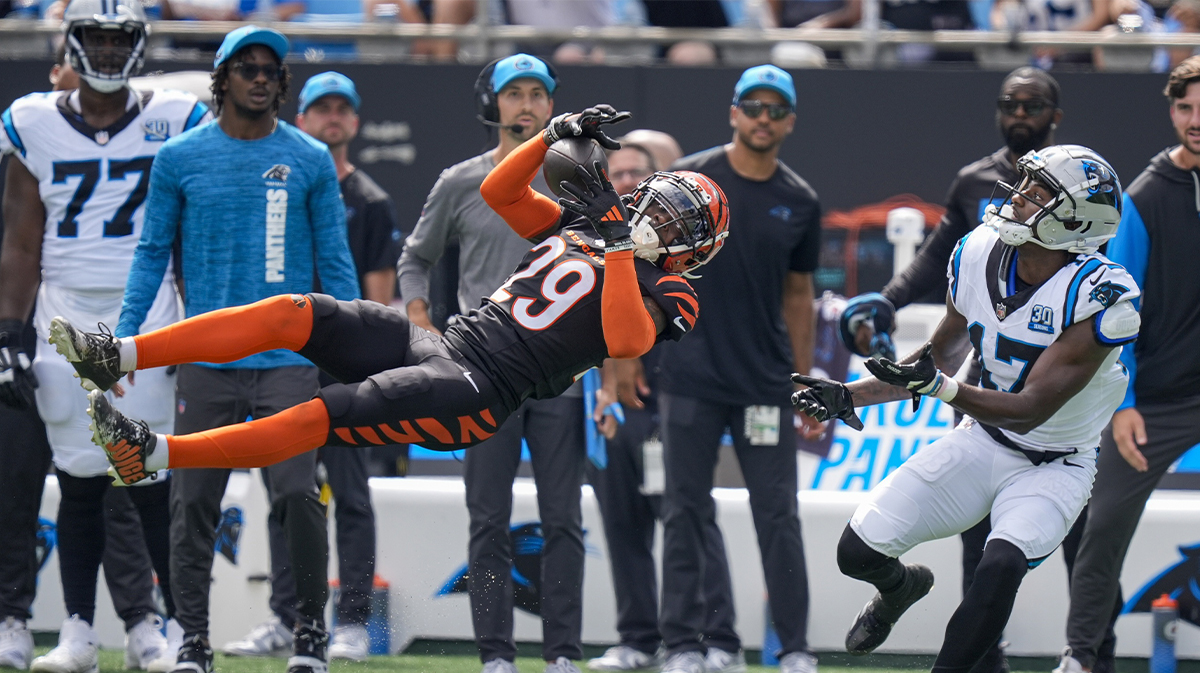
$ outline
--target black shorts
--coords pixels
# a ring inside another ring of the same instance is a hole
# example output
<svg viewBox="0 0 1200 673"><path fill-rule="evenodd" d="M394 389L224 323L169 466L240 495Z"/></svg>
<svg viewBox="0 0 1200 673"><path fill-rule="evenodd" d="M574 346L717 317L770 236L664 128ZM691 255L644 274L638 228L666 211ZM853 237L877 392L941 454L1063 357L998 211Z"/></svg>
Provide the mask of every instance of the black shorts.
<svg viewBox="0 0 1200 673"><path fill-rule="evenodd" d="M410 443L436 450L464 449L490 437L510 413L490 379L443 338L411 324L402 311L374 302L359 300L344 302L322 294L308 294L315 310L312 334L300 353L341 383L325 386L318 393L330 414L329 446L362 446Z"/></svg>

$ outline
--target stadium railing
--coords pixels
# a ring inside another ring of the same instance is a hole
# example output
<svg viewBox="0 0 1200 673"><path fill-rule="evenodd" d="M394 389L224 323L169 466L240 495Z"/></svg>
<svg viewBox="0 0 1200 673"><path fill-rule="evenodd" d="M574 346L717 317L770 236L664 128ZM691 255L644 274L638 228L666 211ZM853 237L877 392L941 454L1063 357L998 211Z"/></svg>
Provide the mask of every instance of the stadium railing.
<svg viewBox="0 0 1200 673"><path fill-rule="evenodd" d="M1039 48L1051 48L1063 51L1086 51L1097 47L1118 50L1151 50L1155 48L1200 48L1200 33L1131 32L1019 31L950 30L926 31L894 30L875 28L831 29L732 28L700 29L630 26L547 28L516 25L455 24L357 23L310 21L266 23L292 37L364 44L391 44L433 39L450 39L475 47L470 50L481 62L501 44L555 44L569 41L616 45L666 45L682 41L706 41L722 47L767 48L780 44L801 42L825 49L858 49L865 57L851 64L869 67L882 65L887 49L908 44L928 45L938 51L988 51L1018 54ZM0 51L5 57L36 55L47 47L30 38L49 38L61 32L58 23L27 19L0 19ZM152 25L155 38L216 40L243 22L203 21L157 21ZM989 67L989 59L981 56L976 62L982 67ZM1000 58L997 67L1011 68L1010 61Z"/></svg>

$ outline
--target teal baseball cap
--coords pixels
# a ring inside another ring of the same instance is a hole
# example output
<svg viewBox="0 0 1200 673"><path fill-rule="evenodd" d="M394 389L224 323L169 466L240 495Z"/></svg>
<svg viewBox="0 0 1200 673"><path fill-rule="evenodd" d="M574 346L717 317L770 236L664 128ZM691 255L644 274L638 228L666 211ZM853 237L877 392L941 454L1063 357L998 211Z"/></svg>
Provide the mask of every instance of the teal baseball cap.
<svg viewBox="0 0 1200 673"><path fill-rule="evenodd" d="M319 99L328 95L338 95L348 100L357 113L361 102L354 84L346 75L333 71L328 71L311 77L306 81L299 95L299 113L304 114L310 105Z"/></svg>
<svg viewBox="0 0 1200 673"><path fill-rule="evenodd" d="M281 32L268 28L264 28L251 24L236 29L227 34L216 54L214 62L214 68L218 67L243 48L251 45L260 44L268 47L275 53L282 63L289 50L289 41Z"/></svg>
<svg viewBox="0 0 1200 673"><path fill-rule="evenodd" d="M789 73L773 65L759 65L748 69L743 72L736 85L733 104L737 105L747 94L756 89L767 89L775 91L782 95L794 110L796 103L796 94L793 79Z"/></svg>
<svg viewBox="0 0 1200 673"><path fill-rule="evenodd" d="M549 68L545 62L538 58L524 53L519 53L498 61L492 73L492 91L497 93L514 80L522 78L533 78L542 82L549 94L553 95L557 85L556 79L550 72Z"/></svg>

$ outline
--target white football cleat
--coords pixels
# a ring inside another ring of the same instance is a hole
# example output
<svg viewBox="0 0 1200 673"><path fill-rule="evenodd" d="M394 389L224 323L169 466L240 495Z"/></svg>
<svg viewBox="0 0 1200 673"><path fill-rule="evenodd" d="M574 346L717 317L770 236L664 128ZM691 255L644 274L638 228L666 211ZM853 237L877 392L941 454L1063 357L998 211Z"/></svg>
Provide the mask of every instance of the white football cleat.
<svg viewBox="0 0 1200 673"><path fill-rule="evenodd" d="M357 624L346 624L335 627L330 643L328 654L330 660L341 659L361 662L366 660L370 653L370 640L365 626Z"/></svg>
<svg viewBox="0 0 1200 673"><path fill-rule="evenodd" d="M23 621L11 616L0 622L0 668L9 668L24 670L29 668L32 657L34 646L32 635Z"/></svg>
<svg viewBox="0 0 1200 673"><path fill-rule="evenodd" d="M233 656L286 657L292 655L293 643L292 632L285 627L277 616L256 626L251 631L244 639L226 644L223 649L224 655Z"/></svg>
<svg viewBox="0 0 1200 673"><path fill-rule="evenodd" d="M91 625L84 621L76 614L63 622L59 635L58 645L47 654L33 660L29 670L47 673L98 673L98 637Z"/></svg>

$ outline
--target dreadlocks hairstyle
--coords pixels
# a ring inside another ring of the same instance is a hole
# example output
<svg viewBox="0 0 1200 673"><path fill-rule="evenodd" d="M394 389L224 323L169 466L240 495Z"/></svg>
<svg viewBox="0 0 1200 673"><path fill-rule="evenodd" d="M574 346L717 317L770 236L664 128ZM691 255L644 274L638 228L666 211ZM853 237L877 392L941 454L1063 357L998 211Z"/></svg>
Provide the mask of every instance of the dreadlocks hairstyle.
<svg viewBox="0 0 1200 673"><path fill-rule="evenodd" d="M238 62L239 55L250 47L246 47L233 55L216 68L212 75L212 82L210 89L212 93L215 110L215 115L219 116L222 112L225 94L224 87L230 75L230 67L232 63ZM273 111L277 115L282 104L287 101L290 85L291 75L286 63L280 62L280 88L273 105Z"/></svg>

